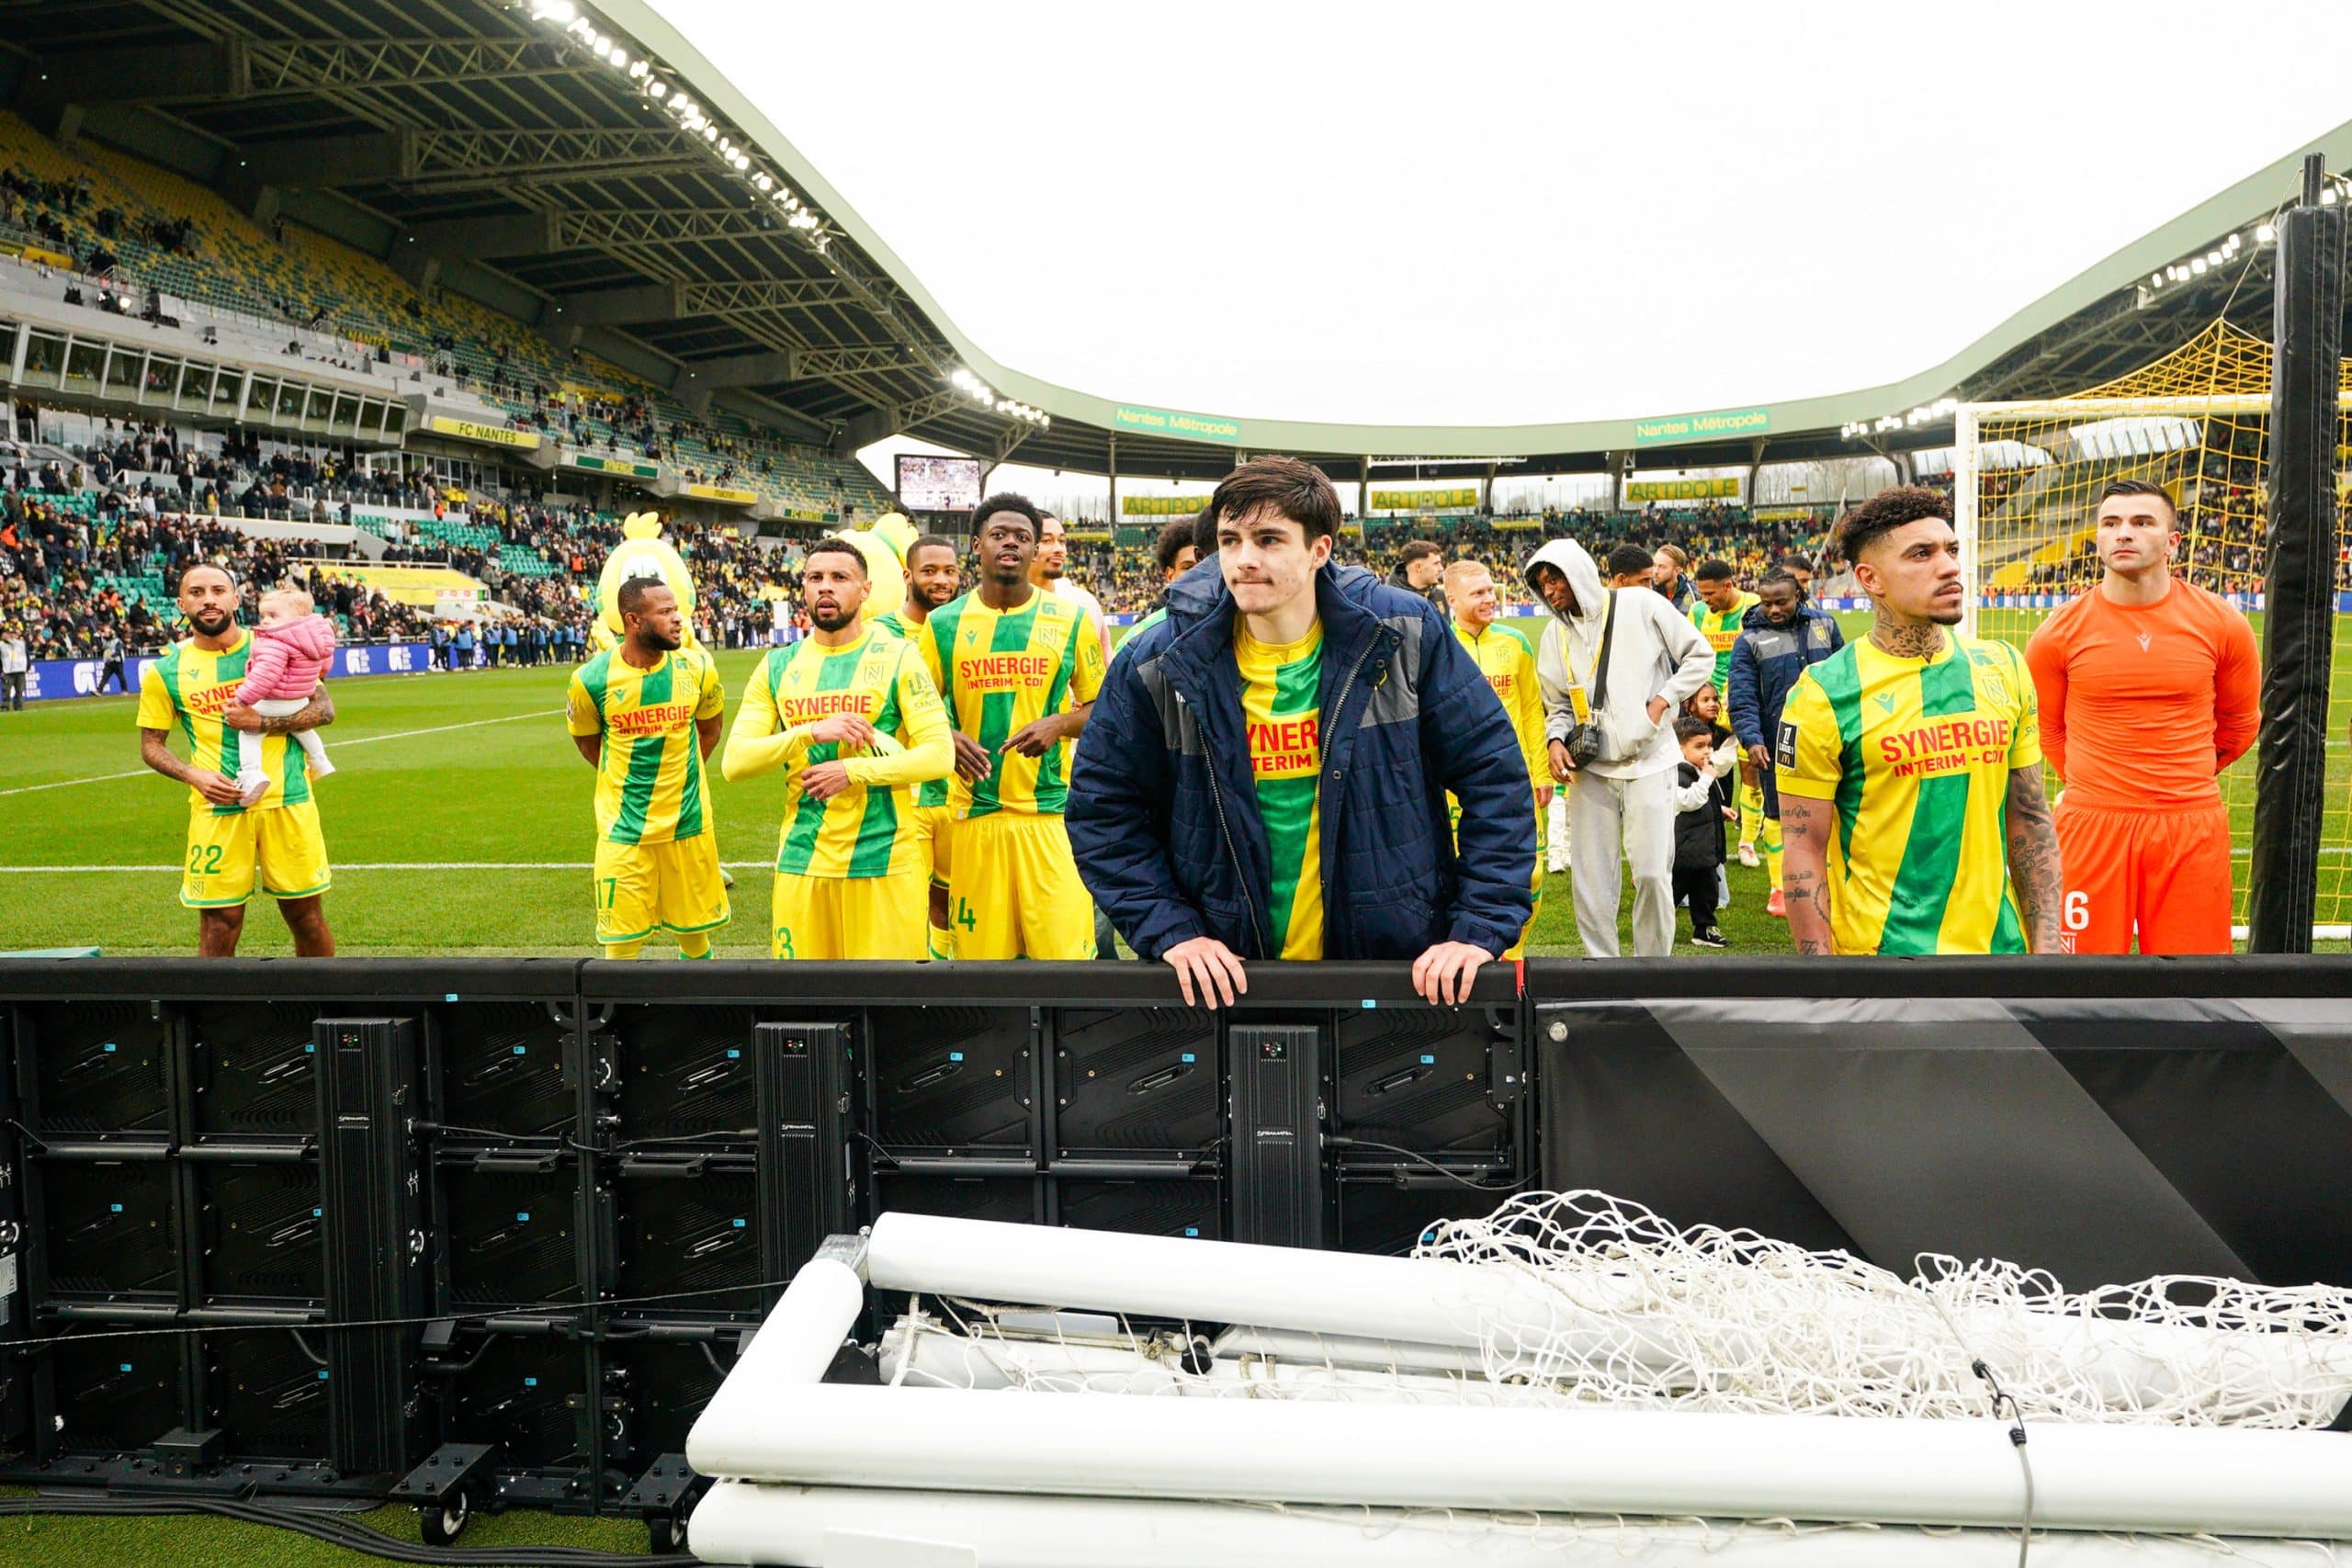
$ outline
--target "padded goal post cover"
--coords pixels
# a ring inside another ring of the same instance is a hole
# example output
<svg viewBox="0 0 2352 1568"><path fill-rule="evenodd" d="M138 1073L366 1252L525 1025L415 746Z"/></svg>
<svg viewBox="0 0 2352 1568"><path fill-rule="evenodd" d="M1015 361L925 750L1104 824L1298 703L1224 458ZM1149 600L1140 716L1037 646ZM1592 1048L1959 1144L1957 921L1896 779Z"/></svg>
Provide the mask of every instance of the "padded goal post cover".
<svg viewBox="0 0 2352 1568"><path fill-rule="evenodd" d="M2347 219L2344 207L2310 205L2282 214L2278 227L2268 488L2270 510L2259 750L2249 880L2249 945L2254 952L2307 953L2312 950L2326 782L2331 670L2336 615L2337 509L2335 480Z"/></svg>

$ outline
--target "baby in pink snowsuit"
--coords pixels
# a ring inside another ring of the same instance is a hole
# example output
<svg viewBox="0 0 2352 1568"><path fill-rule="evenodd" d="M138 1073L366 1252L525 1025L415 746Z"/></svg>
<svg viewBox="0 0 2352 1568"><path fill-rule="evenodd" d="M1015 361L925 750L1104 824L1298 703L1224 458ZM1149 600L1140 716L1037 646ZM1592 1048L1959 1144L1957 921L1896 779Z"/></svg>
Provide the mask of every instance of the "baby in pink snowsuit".
<svg viewBox="0 0 2352 1568"><path fill-rule="evenodd" d="M336 638L332 622L315 613L311 596L298 589L281 589L264 593L244 679L236 691L236 700L265 716L281 716L300 711L315 694L320 681L330 669ZM239 778L244 805L251 807L269 788L272 782L264 770L262 735L248 731L239 734ZM335 771L317 733L303 730L291 738L306 753L310 773L322 777Z"/></svg>

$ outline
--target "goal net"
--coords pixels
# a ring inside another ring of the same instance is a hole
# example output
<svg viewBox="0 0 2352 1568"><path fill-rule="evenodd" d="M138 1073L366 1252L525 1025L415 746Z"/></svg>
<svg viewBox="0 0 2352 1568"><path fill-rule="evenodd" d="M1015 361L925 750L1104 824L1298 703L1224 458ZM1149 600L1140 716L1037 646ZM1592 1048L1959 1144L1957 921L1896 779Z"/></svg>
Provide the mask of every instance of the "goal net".
<svg viewBox="0 0 2352 1568"><path fill-rule="evenodd" d="M687 1457L718 1482L694 1515L692 1548L707 1562L837 1562L830 1543L852 1535L960 1544L973 1555L894 1559L1064 1568L1296 1565L1698 1563L1763 1568L1964 1567L2014 1561L2022 1544L2078 1568L2231 1561L2237 1568L2330 1561L2352 1533L2339 1423L2352 1392L2352 1291L2170 1278L2070 1294L2048 1275L2000 1263L1924 1258L1914 1278L1741 1230L1678 1227L1635 1203L1581 1190L1516 1196L1487 1217L1442 1222L1406 1259L891 1214L804 1268L694 1427ZM885 1292L872 1372L851 1382L825 1377L870 1290Z"/></svg>
<svg viewBox="0 0 2352 1568"><path fill-rule="evenodd" d="M2232 599L2261 629L2266 561L2267 434L2272 353L2269 343L2222 321L2154 364L2075 395L2043 401L1965 404L1959 410L1953 468L1956 519L1971 587L1971 631L2024 645L2045 617L2099 580L2095 544L2098 496L2109 482L2127 479L2157 482L2175 502L2183 538L2175 569L2188 581ZM2345 567L2338 554L2338 631L2334 640L2325 818L2314 926L2322 937L2352 937L2352 639L2344 631ZM2251 750L2221 781L2232 820L2234 859L2233 924L2245 925L2256 757ZM2338 468L2352 449L2352 419L2339 423ZM2343 385L2352 394L2352 361L2346 361Z"/></svg>

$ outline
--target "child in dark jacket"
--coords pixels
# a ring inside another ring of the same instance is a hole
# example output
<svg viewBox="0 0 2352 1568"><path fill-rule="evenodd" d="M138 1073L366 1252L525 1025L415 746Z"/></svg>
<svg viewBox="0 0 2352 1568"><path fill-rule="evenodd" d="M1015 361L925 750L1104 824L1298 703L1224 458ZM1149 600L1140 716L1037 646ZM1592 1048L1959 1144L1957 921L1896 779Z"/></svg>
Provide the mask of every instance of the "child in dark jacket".
<svg viewBox="0 0 2352 1568"><path fill-rule="evenodd" d="M1675 796L1677 816L1673 880L1676 901L1687 903L1691 919L1691 942L1698 946L1720 949L1728 945L1715 922L1719 875L1724 863L1724 827L1737 817L1717 768L1714 729L1702 718L1686 714L1676 722L1676 733L1682 753Z"/></svg>

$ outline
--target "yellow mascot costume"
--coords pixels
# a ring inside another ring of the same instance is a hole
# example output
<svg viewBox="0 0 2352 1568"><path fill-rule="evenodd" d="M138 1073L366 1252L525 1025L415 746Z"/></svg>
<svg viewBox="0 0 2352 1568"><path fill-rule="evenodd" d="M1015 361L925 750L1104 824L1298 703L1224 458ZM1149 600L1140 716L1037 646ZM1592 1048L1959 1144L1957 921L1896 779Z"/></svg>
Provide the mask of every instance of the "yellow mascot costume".
<svg viewBox="0 0 2352 1568"><path fill-rule="evenodd" d="M921 533L905 515L894 512L878 518L869 529L842 531L838 536L857 549L865 561L870 588L862 611L862 620L869 621L896 613L903 607L905 596L905 566L907 552Z"/></svg>
<svg viewBox="0 0 2352 1568"><path fill-rule="evenodd" d="M626 633L617 602L621 585L633 579L658 577L674 592L684 621L683 646L691 649L698 646L695 626L695 588L686 563L672 545L661 537L662 525L658 514L650 512L628 515L623 524L624 540L610 552L601 573L597 592L598 615L589 642L593 652L616 647Z"/></svg>

